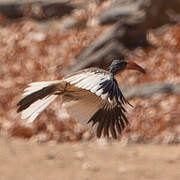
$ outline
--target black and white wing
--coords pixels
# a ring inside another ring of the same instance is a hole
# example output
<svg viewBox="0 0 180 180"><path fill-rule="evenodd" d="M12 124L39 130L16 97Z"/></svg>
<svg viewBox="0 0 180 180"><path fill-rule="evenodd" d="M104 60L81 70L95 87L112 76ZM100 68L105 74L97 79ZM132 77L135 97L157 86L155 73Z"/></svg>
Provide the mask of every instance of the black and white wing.
<svg viewBox="0 0 180 180"><path fill-rule="evenodd" d="M113 138L117 138L117 133L120 134L124 128L128 125L128 121L125 115L125 110L123 105L128 102L124 97L122 93L119 88L116 80L110 72L103 70L95 68L88 68L90 69L83 70L71 75L66 76L64 79L66 82L75 87L87 91L88 98L82 95L85 98L79 99L79 104L85 113L83 115L78 109L78 102L76 102L76 107L69 106L69 111L76 119L76 115L72 112L78 111L79 114L76 113L79 119L83 119L86 123L92 123L92 126L96 126L97 137L99 137L103 134L108 137L110 132ZM86 116L86 111L91 111L88 109L92 109L93 106L94 109L91 113L87 113L88 115L87 119L84 117ZM84 91L80 92L84 94ZM74 108L77 110L71 110ZM93 100L95 96L95 101ZM87 108L86 103L88 106ZM83 118L79 117L82 116Z"/></svg>
<svg viewBox="0 0 180 180"><path fill-rule="evenodd" d="M90 68L78 72L78 73L65 77L64 80L72 85L76 86L75 87L90 91L90 92L95 94L105 100L107 99L112 105L114 103L121 104L129 103L128 102L124 97L121 91L118 86L118 84L116 80L110 72L101 69L95 68Z"/></svg>

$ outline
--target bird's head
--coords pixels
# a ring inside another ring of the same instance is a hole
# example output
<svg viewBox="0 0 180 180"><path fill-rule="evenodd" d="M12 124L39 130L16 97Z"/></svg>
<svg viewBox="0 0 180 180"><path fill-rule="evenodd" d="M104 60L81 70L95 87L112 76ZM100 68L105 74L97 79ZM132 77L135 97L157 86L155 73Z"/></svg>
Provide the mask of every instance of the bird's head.
<svg viewBox="0 0 180 180"><path fill-rule="evenodd" d="M118 60L114 60L110 66L109 69L110 72L114 75L125 70L135 70L139 71L143 73L146 73L144 69L140 66L136 64L136 63L132 61Z"/></svg>

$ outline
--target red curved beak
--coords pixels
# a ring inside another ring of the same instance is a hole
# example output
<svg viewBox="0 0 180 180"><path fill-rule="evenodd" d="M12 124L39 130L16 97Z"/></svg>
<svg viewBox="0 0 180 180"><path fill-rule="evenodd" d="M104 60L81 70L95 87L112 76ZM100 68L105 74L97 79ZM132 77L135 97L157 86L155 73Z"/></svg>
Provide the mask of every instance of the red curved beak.
<svg viewBox="0 0 180 180"><path fill-rule="evenodd" d="M143 68L134 62L131 61L127 63L126 69L132 70L136 70L141 72L145 74L146 72Z"/></svg>

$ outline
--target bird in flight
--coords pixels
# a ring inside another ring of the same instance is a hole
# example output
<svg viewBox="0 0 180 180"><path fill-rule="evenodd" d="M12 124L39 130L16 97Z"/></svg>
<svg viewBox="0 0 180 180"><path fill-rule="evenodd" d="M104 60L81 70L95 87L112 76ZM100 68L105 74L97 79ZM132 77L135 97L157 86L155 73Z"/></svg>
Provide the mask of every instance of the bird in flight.
<svg viewBox="0 0 180 180"><path fill-rule="evenodd" d="M63 103L62 106L64 106L72 118L89 127L92 131L96 133L97 137L102 137L100 136L117 138L118 134L121 134L123 130L129 123L126 116L125 104L130 104L123 95L114 76L119 73L125 70L129 70L133 69L145 73L145 70L134 62L130 61L120 60L114 60L110 66L108 71L98 68L89 68L75 72L64 77L61 80L51 81L34 82L28 85L30 86L24 90L24 96L17 104L18 107L17 112L21 112L21 119L27 119L28 122L33 122L40 113L53 101L59 96L62 96Z"/></svg>

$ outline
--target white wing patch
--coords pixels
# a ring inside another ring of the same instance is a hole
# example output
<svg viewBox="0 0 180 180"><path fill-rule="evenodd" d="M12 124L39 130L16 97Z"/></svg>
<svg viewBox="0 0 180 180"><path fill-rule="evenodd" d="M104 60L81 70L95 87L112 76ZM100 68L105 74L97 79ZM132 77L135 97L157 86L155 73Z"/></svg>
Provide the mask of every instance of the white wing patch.
<svg viewBox="0 0 180 180"><path fill-rule="evenodd" d="M104 93L106 94L102 94L101 97L103 100L106 100L108 96L108 93Z"/></svg>
<svg viewBox="0 0 180 180"><path fill-rule="evenodd" d="M111 74L100 73L90 72L82 72L81 74L77 74L70 77L65 78L64 80L69 83L74 85L76 87L81 88L87 90L88 90L93 93L97 95L98 96L102 96L100 97L104 100L107 99L108 93L102 95L103 91L102 89L98 89L102 86L100 84L104 82L105 81L110 80L112 78Z"/></svg>
<svg viewBox="0 0 180 180"><path fill-rule="evenodd" d="M30 106L26 109L22 111L21 116L22 120L23 119L29 118L27 120L27 123L29 123L33 122L40 113L54 100L57 96L58 95L51 95L47 97L46 97L35 102Z"/></svg>
<svg viewBox="0 0 180 180"><path fill-rule="evenodd" d="M101 96L103 92L103 89L98 89L100 90L96 91L96 95L99 96Z"/></svg>
<svg viewBox="0 0 180 180"><path fill-rule="evenodd" d="M43 89L43 88L54 84L60 82L58 81L46 81L42 82L34 82L28 85L30 86L28 87L24 90L24 94L22 95L26 96L31 94L39 90Z"/></svg>

